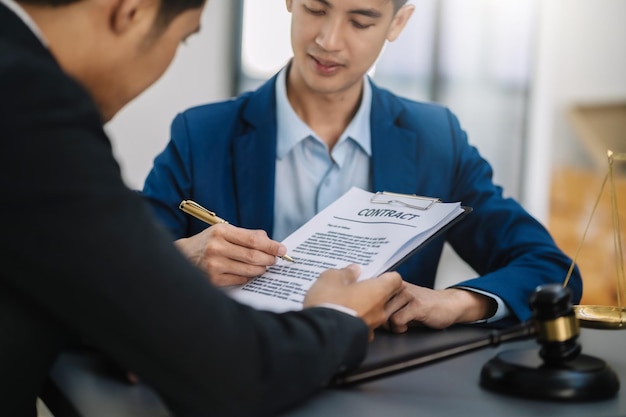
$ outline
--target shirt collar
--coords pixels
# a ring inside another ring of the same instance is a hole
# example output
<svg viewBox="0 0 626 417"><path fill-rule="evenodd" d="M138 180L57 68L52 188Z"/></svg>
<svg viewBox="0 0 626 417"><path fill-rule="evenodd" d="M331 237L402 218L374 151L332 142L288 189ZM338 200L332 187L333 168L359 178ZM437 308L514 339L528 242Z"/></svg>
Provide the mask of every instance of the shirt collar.
<svg viewBox="0 0 626 417"><path fill-rule="evenodd" d="M317 137L307 124L303 122L293 109L287 97L286 82L286 77L288 70L288 65L279 72L276 81L275 91L277 106L277 157L281 159L294 147L301 141L309 137ZM342 134L338 142L341 143L349 138L359 145L368 156L371 156L371 138L370 121L372 94L368 76L364 76L364 85L362 97L360 105L355 115L346 129Z"/></svg>
<svg viewBox="0 0 626 417"><path fill-rule="evenodd" d="M40 29L34 21L30 16L18 3L13 0L0 0L0 4L4 5L18 16L23 22L27 26L46 48L48 47L48 43Z"/></svg>

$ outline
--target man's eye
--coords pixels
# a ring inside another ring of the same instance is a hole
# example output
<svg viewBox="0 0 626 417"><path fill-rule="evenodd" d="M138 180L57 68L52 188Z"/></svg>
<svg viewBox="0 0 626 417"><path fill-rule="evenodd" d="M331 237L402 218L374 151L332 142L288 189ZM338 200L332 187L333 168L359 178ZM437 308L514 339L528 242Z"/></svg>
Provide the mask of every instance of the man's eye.
<svg viewBox="0 0 626 417"><path fill-rule="evenodd" d="M305 10L309 13L313 15L319 16L324 14L324 10L318 9L312 9L308 7L304 6Z"/></svg>
<svg viewBox="0 0 626 417"><path fill-rule="evenodd" d="M357 21L352 21L352 24L355 28L360 29L365 29L370 27L374 25L370 24L362 24Z"/></svg>

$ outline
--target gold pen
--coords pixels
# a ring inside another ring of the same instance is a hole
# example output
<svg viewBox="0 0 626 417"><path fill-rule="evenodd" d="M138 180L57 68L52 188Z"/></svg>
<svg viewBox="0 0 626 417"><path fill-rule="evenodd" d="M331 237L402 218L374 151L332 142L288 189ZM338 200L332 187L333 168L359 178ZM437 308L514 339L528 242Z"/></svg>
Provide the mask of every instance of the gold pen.
<svg viewBox="0 0 626 417"><path fill-rule="evenodd" d="M191 200L184 200L180 202L179 208L186 213L191 215L196 218L209 224L210 225L214 225L220 223L229 223L221 218L217 216L215 212L210 211L197 203ZM294 259L287 255L279 256L282 259L291 262L295 262Z"/></svg>

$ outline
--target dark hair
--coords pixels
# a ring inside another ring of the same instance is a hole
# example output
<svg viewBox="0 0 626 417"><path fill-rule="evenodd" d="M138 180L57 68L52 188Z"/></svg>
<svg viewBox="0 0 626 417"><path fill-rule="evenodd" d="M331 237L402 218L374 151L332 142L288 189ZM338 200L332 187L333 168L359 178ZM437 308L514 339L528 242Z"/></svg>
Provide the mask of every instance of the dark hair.
<svg viewBox="0 0 626 417"><path fill-rule="evenodd" d="M168 26L171 21L178 15L184 11L201 7L205 2L205 0L160 0L159 12L155 22L155 29L158 31ZM63 6L80 2L81 0L16 0L20 3L35 5L56 7Z"/></svg>
<svg viewBox="0 0 626 417"><path fill-rule="evenodd" d="M165 28L178 15L186 10L199 8L204 5L206 0L160 0L159 12L155 23L157 30Z"/></svg>
<svg viewBox="0 0 626 417"><path fill-rule="evenodd" d="M391 0L393 1L394 13L398 11L400 8L406 4L408 0Z"/></svg>

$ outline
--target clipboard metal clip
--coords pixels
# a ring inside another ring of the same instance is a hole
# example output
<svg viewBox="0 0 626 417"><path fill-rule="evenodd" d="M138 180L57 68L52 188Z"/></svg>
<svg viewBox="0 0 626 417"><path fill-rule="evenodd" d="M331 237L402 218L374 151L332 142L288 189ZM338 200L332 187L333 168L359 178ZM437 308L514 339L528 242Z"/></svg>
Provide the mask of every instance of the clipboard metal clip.
<svg viewBox="0 0 626 417"><path fill-rule="evenodd" d="M403 194L383 191L379 191L372 196L370 200L371 203L384 204L399 204L409 208L420 210L427 210L435 204L441 202L440 198L435 198L420 196L412 194Z"/></svg>

